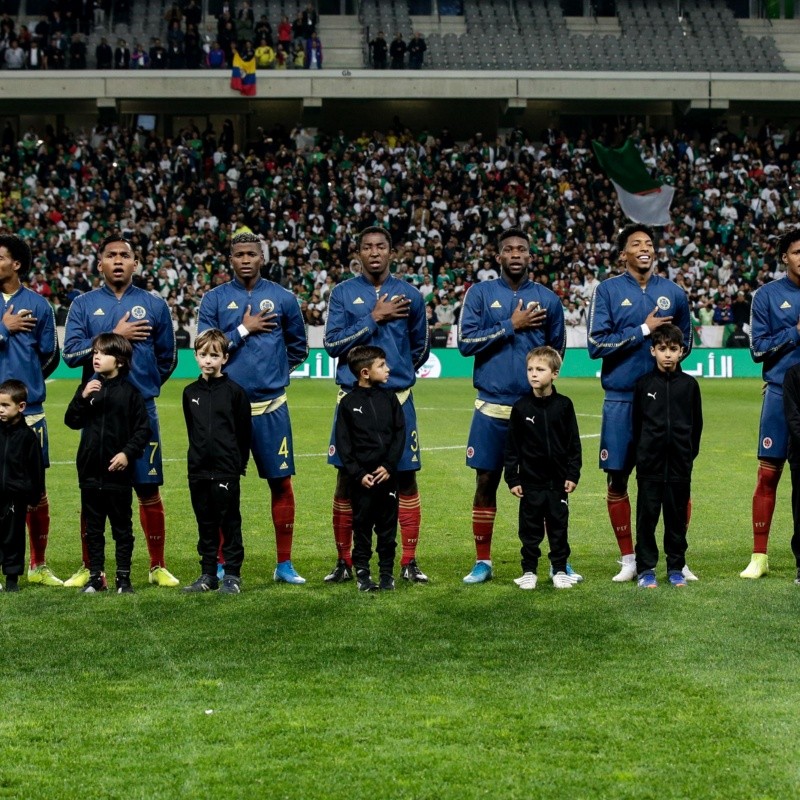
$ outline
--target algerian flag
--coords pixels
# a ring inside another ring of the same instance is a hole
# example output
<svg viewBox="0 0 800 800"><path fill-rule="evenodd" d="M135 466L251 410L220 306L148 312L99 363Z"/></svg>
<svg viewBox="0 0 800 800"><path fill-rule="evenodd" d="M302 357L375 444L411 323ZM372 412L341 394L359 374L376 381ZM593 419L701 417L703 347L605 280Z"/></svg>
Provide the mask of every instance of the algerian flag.
<svg viewBox="0 0 800 800"><path fill-rule="evenodd" d="M633 222L659 226L670 225L670 206L676 189L651 178L632 140L629 137L621 148L617 149L606 148L596 140L592 142L597 159L616 189L620 206L625 215Z"/></svg>

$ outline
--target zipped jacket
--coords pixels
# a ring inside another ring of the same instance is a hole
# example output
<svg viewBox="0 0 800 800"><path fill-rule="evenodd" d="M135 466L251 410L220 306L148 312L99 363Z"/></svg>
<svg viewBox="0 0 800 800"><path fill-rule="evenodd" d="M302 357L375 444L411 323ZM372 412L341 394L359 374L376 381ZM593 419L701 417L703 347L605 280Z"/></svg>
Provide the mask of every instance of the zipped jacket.
<svg viewBox="0 0 800 800"><path fill-rule="evenodd" d="M582 464L582 451L577 420L572 401L568 397L558 394L554 386L552 393L545 397L538 397L531 393L518 400L512 408L506 440L504 463L504 478L510 488L521 485L526 485L563 491L566 480L578 483Z"/></svg>
<svg viewBox="0 0 800 800"><path fill-rule="evenodd" d="M698 456L703 424L702 409L699 385L695 379L682 371L679 366L675 372L662 372L657 369L639 379L634 390L633 413L633 429L637 474L637 478L667 482L687 482L691 480L693 461Z"/></svg>
<svg viewBox="0 0 800 800"><path fill-rule="evenodd" d="M85 398L82 395L85 383L78 388L65 413L65 423L69 428L82 431L77 457L79 484L80 488L116 488L132 485L132 463L141 456L152 434L144 399L139 391L122 374L114 378L102 381L101 389ZM108 468L112 457L121 452L127 456L128 466L125 470L111 472Z"/></svg>
<svg viewBox="0 0 800 800"><path fill-rule="evenodd" d="M224 375L207 380L202 377L185 388L183 394L183 410L189 441L187 457L189 480L233 479L245 474L250 450L252 425L250 403L244 388Z"/></svg>
<svg viewBox="0 0 800 800"><path fill-rule="evenodd" d="M44 468L41 450L37 437L21 416L13 423L0 423L0 492L4 495L23 495L28 505L37 505L44 491Z"/></svg>
<svg viewBox="0 0 800 800"><path fill-rule="evenodd" d="M382 466L392 475L396 472L405 442L405 421L402 408L394 392L383 388L355 386L338 404L336 428L336 449L349 478L359 481L367 474Z"/></svg>

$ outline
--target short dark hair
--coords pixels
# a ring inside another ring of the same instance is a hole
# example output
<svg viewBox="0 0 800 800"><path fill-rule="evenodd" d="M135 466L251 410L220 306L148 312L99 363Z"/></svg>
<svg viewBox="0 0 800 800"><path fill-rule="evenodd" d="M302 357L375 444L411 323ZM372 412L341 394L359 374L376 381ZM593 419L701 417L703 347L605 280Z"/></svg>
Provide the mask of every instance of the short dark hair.
<svg viewBox="0 0 800 800"><path fill-rule="evenodd" d="M780 258L787 253L791 245L800 240L800 227L796 227L786 233L780 238L778 252Z"/></svg>
<svg viewBox="0 0 800 800"><path fill-rule="evenodd" d="M379 234L385 237L390 248L393 249L393 244L391 236L388 230L380 226L376 226L372 225L365 228L358 234L357 243L358 248L360 248L363 238L369 234Z"/></svg>
<svg viewBox="0 0 800 800"><path fill-rule="evenodd" d="M347 363L350 370L357 379L362 369L366 368L369 369L375 361L381 358L386 359L386 352L380 347L369 345L361 345L352 348L347 355Z"/></svg>
<svg viewBox="0 0 800 800"><path fill-rule="evenodd" d="M9 396L13 402L18 405L23 402L27 402L28 394L27 386L22 381L15 379L8 379L0 383L0 394L5 394Z"/></svg>
<svg viewBox="0 0 800 800"><path fill-rule="evenodd" d="M96 351L103 354L113 356L118 362L120 370L125 372L129 371L133 353L133 349L131 343L121 335L113 333L100 333L92 340L92 352Z"/></svg>
<svg viewBox="0 0 800 800"><path fill-rule="evenodd" d="M502 242L510 238L521 238L530 244L529 236L519 227L511 227L502 231L497 238L497 246L499 251L501 248Z"/></svg>
<svg viewBox="0 0 800 800"><path fill-rule="evenodd" d="M655 347L660 344L676 344L679 348L684 348L684 342L683 333L679 327L673 324L669 323L656 327L651 334L651 346Z"/></svg>
<svg viewBox="0 0 800 800"><path fill-rule="evenodd" d="M0 237L0 247L5 247L13 260L19 262L20 266L17 272L19 279L22 280L26 278L30 269L32 261L32 253L30 247L26 241L16 234L2 234Z"/></svg>
<svg viewBox="0 0 800 800"><path fill-rule="evenodd" d="M114 243L121 242L127 244L135 255L136 251L132 242L119 232L112 232L103 238L98 245L97 251L99 256L101 256L108 245Z"/></svg>
<svg viewBox="0 0 800 800"><path fill-rule="evenodd" d="M647 225L640 223L631 223L623 228L617 236L616 245L618 255L622 253L625 249L629 238L635 233L640 232L644 233L650 237L651 241L655 242L655 237L653 229Z"/></svg>

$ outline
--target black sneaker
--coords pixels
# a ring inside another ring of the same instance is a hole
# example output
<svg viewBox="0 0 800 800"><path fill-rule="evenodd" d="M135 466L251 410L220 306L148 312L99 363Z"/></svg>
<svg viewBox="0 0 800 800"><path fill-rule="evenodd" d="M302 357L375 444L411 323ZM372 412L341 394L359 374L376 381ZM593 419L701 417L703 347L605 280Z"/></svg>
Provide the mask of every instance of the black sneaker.
<svg viewBox="0 0 800 800"><path fill-rule="evenodd" d="M329 574L325 576L324 581L327 582L339 583L352 580L353 576L353 569L342 559L338 559L334 568Z"/></svg>
<svg viewBox="0 0 800 800"><path fill-rule="evenodd" d="M409 563L401 567L401 578L404 580L417 583L427 583L429 579L427 575L423 573L417 564L415 559L412 559Z"/></svg>
<svg viewBox="0 0 800 800"><path fill-rule="evenodd" d="M380 577L379 587L381 591L387 591L395 589L395 583L394 579L392 575L387 573L388 574L381 574Z"/></svg>
<svg viewBox="0 0 800 800"><path fill-rule="evenodd" d="M134 592L130 579L130 573L117 573L115 580L116 594L133 594Z"/></svg>
<svg viewBox="0 0 800 800"><path fill-rule="evenodd" d="M357 580L358 590L361 592L373 592L378 590L378 585L372 579L369 570L364 569L357 572Z"/></svg>
<svg viewBox="0 0 800 800"><path fill-rule="evenodd" d="M14 575L6 576L6 582L5 591L13 593L14 592L19 592L18 576Z"/></svg>
<svg viewBox="0 0 800 800"><path fill-rule="evenodd" d="M216 591L219 586L219 582L215 575L201 574L201 576L191 584L183 587L181 591L189 593L196 593L212 591Z"/></svg>
<svg viewBox="0 0 800 800"><path fill-rule="evenodd" d="M107 591L107 583L105 573L96 574L91 574L89 580L80 593L98 593Z"/></svg>
<svg viewBox="0 0 800 800"><path fill-rule="evenodd" d="M218 590L221 594L237 594L241 593L241 578L230 574L225 574L223 578L222 583Z"/></svg>

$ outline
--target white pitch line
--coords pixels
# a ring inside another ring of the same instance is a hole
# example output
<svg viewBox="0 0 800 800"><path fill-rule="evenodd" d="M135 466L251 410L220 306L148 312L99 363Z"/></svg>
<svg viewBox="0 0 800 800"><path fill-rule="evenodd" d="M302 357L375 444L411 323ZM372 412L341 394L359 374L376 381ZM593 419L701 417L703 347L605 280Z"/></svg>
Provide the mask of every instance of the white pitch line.
<svg viewBox="0 0 800 800"><path fill-rule="evenodd" d="M466 442L465 444L446 446L422 447L423 452L462 450L466 448ZM294 458L314 458L327 457L328 452L322 452L318 453L296 453ZM75 461L52 461L50 466L61 466L74 465ZM185 463L185 458L169 458L161 460L165 463ZM599 438L600 434L589 434L581 435L580 439L588 439Z"/></svg>

